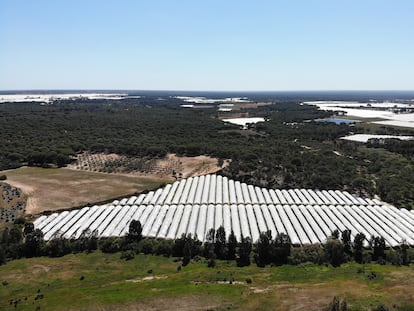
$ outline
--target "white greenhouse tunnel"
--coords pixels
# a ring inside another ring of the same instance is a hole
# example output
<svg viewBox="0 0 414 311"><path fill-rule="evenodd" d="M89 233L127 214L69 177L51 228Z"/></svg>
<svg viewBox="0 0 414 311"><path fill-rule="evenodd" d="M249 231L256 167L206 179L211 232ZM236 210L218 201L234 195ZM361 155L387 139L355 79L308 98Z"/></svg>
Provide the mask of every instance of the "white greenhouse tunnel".
<svg viewBox="0 0 414 311"><path fill-rule="evenodd" d="M102 206L95 206L41 216L34 221L34 227L43 231L45 240L49 240L55 237L79 238L85 230L93 232L99 237L123 236L127 234L130 222L135 219L141 222L144 236L170 239L174 239L184 234L191 234L204 242L208 230L223 226L228 237L232 229L238 240L243 236L250 236L254 242L259 238L260 232L270 230L273 237L283 232L289 235L293 244L298 245L317 243L324 243L334 230L351 230L352 239L358 233L364 233L367 238L374 236L382 236L388 246L395 247L404 241L414 246L414 213L404 209L398 209L393 206L383 202L355 196L345 191L324 190L290 189L285 190L260 188L216 175L204 175L175 182L157 190L136 196L127 197Z"/></svg>

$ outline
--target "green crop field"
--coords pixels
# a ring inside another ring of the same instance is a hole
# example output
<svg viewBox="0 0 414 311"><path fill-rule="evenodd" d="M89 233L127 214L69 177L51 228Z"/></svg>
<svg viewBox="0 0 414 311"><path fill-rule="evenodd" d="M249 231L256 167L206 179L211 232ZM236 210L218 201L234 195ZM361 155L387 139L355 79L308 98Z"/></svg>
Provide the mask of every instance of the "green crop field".
<svg viewBox="0 0 414 311"><path fill-rule="evenodd" d="M217 268L208 268L204 260L193 262L179 271L180 261L159 256L139 255L129 261L119 260L120 254L104 254L98 251L91 254L68 255L61 258L39 258L15 260L0 267L0 310L181 310L321 310L328 307L334 296L346 301L350 310L369 310L383 302L392 310L414 310L414 267L347 264L337 268L307 264L296 266L288 266L259 268L254 265L243 268L237 268L233 262L217 261Z"/></svg>

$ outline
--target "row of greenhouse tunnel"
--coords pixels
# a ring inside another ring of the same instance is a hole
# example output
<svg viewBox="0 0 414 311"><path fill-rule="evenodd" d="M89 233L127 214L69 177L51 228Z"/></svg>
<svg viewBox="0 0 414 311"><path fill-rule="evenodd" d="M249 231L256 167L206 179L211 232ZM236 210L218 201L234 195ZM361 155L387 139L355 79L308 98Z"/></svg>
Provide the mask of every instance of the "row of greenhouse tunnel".
<svg viewBox="0 0 414 311"><path fill-rule="evenodd" d="M259 238L260 233L270 230L273 236L282 233L288 234L293 245L324 243L334 230L351 230L352 239L357 233L362 233L367 237L382 236L388 246L393 247L403 242L414 245L414 213L404 209L399 209L378 200L359 197L345 191L297 189L281 190L256 187L216 175L205 175L175 182L157 190L136 196L127 197L102 206L95 206L41 216L34 221L35 228L42 230L45 241L56 237L79 238L85 232L90 232L101 238L127 235L130 222L138 219L142 225L142 235L150 237L174 239L188 233L204 242L209 230L223 226L228 237L232 230L239 241L243 237L251 237L254 242Z"/></svg>

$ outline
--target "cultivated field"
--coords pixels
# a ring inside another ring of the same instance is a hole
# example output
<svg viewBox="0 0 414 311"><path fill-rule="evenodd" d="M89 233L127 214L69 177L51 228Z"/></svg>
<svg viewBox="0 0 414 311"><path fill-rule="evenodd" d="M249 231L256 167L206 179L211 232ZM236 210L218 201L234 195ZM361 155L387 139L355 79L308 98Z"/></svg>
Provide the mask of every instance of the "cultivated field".
<svg viewBox="0 0 414 311"><path fill-rule="evenodd" d="M26 195L23 194L21 190L8 184L4 182L0 182L0 228L3 221L4 222L12 222L19 217L23 216L25 211L26 203L26 199L27 201Z"/></svg>
<svg viewBox="0 0 414 311"><path fill-rule="evenodd" d="M228 165L229 161L224 161L220 167L218 159L206 156L186 157L173 154L169 154L163 158L133 157L129 157L116 154L110 154L98 153L94 154L85 152L77 155L76 161L72 164L68 165L68 168L78 170L95 172L112 173L134 175L139 175L168 178L174 177L177 178L184 178L217 172L223 167Z"/></svg>
<svg viewBox="0 0 414 311"><path fill-rule="evenodd" d="M28 198L26 209L26 213L31 214L38 214L44 211L64 209L103 201L140 192L142 191L156 188L163 183L172 181L171 179L148 176L128 176L73 170L61 168L57 169L46 169L30 167L23 167L18 169L3 171L0 174L7 174L7 183L21 189Z"/></svg>
<svg viewBox="0 0 414 311"><path fill-rule="evenodd" d="M86 310L279 310L283 311L292 310L303 311L326 310L335 295L348 303L348 310L370 310L384 303L392 310L414 310L414 267L347 264L337 268L307 264L296 266L288 266L259 268L254 265L238 269L233 262L217 261L218 267L207 269L205 261L193 262L178 271L179 262L160 256L138 255L131 261L121 261L118 254L104 254L97 252L90 254L67 255L61 258L39 258L15 260L0 267L0 310ZM253 282L247 283L248 277ZM17 301L17 309L13 306Z"/></svg>

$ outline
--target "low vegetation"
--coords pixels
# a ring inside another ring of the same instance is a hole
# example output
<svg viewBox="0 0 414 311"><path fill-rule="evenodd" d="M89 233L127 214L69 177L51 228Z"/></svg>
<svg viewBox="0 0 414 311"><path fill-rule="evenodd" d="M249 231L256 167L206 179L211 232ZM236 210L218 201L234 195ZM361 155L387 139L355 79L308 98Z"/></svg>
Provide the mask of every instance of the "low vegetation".
<svg viewBox="0 0 414 311"><path fill-rule="evenodd" d="M141 254L135 254L135 258L129 260L121 259L119 253L110 254L97 251L92 253L70 254L60 258L42 257L16 260L0 267L0 310L67 310L71 309L94 310L129 310L133 309L160 310L270 310L299 310L303 311L338 310L332 297L337 296L341 306L346 301L347 310L412 310L413 306L414 271L412 267L383 266L375 264L365 264L347 263L338 268L308 263L294 266L288 265L261 268L254 265L238 268L233 261L217 260L215 268L209 268L205 259L193 260L189 265L182 267L176 258ZM389 309L377 309L382 305Z"/></svg>

